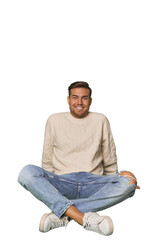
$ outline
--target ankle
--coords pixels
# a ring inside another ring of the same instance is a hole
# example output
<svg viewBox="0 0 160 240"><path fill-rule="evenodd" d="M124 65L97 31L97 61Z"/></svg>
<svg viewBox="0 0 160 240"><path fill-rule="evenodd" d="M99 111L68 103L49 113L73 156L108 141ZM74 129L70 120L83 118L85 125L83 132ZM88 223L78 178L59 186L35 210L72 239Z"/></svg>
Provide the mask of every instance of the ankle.
<svg viewBox="0 0 160 240"><path fill-rule="evenodd" d="M76 207L72 205L72 206L68 208L68 209L64 214L70 218L74 220L81 225L83 225L83 220L84 214L79 211Z"/></svg>

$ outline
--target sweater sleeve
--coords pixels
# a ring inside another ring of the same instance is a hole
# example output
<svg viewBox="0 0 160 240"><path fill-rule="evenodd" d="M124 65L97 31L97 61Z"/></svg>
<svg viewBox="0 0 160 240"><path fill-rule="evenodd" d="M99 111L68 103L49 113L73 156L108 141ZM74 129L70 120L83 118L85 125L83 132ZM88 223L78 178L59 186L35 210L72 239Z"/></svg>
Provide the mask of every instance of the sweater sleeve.
<svg viewBox="0 0 160 240"><path fill-rule="evenodd" d="M48 119L46 124L45 131L44 142L43 147L42 160L41 164L42 168L50 172L54 172L53 163L52 161L53 157L53 137L51 126L50 119Z"/></svg>
<svg viewBox="0 0 160 240"><path fill-rule="evenodd" d="M116 149L112 134L109 122L107 118L105 118L105 120L103 124L103 133L102 146L103 164L103 173L104 175L115 174L118 172L117 159L116 153Z"/></svg>

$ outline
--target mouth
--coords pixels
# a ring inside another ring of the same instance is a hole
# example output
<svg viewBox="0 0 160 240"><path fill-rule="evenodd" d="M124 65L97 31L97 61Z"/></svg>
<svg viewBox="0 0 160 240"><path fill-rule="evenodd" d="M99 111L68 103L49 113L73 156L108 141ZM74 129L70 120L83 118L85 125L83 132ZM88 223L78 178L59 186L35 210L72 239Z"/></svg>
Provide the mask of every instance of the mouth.
<svg viewBox="0 0 160 240"><path fill-rule="evenodd" d="M80 111L84 109L83 107L76 107L77 110Z"/></svg>

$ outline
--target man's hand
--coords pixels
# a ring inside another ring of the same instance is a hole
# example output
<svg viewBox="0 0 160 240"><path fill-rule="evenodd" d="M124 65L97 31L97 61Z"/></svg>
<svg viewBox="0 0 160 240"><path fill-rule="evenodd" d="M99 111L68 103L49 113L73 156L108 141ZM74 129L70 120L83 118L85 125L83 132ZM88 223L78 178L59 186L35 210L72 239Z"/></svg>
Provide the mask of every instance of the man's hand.
<svg viewBox="0 0 160 240"><path fill-rule="evenodd" d="M126 177L132 181L129 182L129 186L130 184L134 184L138 187L136 188L139 189L141 188L137 185L137 180L133 173L132 173L128 171L123 171L118 174Z"/></svg>

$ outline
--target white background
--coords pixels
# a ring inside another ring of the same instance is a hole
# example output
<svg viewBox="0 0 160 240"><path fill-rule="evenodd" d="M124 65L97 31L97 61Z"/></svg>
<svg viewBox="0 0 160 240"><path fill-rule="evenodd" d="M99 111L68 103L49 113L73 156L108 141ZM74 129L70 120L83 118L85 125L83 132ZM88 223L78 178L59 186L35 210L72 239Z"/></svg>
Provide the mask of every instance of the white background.
<svg viewBox="0 0 160 240"><path fill-rule="evenodd" d="M48 116L56 112L68 111L67 98L67 89L70 83L79 80L88 81L93 91L93 100L91 111L104 113L109 119L117 148L119 170L130 169L137 177L142 190L137 190L134 197L112 208L105 210L100 214L107 214L114 220L115 232L109 239L134 239L148 237L159 240L159 204L160 198L158 181L160 153L159 154L160 124L159 106L160 98L159 88L160 72L160 6L159 1L136 0L132 1L83 0L77 1L66 0L48 1L22 0L16 1L0 0L0 93L0 122L0 150L1 172L0 177L1 201L0 208L1 234L5 240L10 236L17 239L43 239L48 240L57 238L74 239L78 237L90 237L94 239L105 237L95 233L86 231L79 225L72 221L67 227L54 230L46 234L42 234L38 230L39 221L43 213L51 211L17 183L18 173L25 164L32 163L40 166L45 124Z"/></svg>

